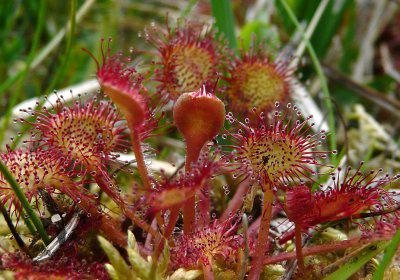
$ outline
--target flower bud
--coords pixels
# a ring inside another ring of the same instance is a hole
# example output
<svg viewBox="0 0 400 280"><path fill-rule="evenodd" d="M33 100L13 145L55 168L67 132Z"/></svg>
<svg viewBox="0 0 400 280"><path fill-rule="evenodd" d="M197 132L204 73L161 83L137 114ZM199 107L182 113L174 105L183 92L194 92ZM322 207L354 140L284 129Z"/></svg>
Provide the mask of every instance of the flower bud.
<svg viewBox="0 0 400 280"><path fill-rule="evenodd" d="M188 148L199 152L206 142L209 141L216 136L224 124L225 116L225 108L223 102L213 94L206 92L204 88L196 92L184 93L178 99L174 107L173 114L175 124L184 137Z"/></svg>

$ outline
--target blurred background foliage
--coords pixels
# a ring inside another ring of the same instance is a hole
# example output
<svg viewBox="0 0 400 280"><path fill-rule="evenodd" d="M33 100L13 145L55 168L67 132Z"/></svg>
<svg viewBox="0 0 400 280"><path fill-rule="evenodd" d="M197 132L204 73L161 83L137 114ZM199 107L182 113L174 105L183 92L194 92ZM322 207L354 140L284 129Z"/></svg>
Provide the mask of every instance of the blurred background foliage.
<svg viewBox="0 0 400 280"><path fill-rule="evenodd" d="M81 48L85 47L99 56L99 39L113 37L112 49L116 51L130 49L151 51L145 40L145 28L154 24L163 25L167 14L172 24L176 18L194 19L214 24L213 14L217 16L217 27L235 32L227 35L231 46L246 49L254 42L263 42L268 49L293 54L301 41L301 36L280 0L243 0L225 1L233 10L233 18L223 9L213 9L211 3L219 1L145 0L84 0L55 1L41 0L2 0L0 6L0 113L3 123L2 132L10 121L10 109L23 100L51 93L55 89L61 89L86 80L94 78L95 64ZM354 114L353 104L360 103L367 108L366 113L372 115L380 124L391 123L387 131L397 146L397 124L391 121L400 115L399 89L400 43L400 24L399 1L392 0L285 0L303 28L307 28L319 6L325 5L310 41L324 69L328 81L338 131L337 138L342 147L352 145L352 141L346 141L348 136L347 130L353 126L360 127L360 115ZM313 96L323 113L327 114L323 101L320 83L306 51L297 70L297 78L305 84L309 93ZM237 41L233 42L231 37L236 35Z"/></svg>

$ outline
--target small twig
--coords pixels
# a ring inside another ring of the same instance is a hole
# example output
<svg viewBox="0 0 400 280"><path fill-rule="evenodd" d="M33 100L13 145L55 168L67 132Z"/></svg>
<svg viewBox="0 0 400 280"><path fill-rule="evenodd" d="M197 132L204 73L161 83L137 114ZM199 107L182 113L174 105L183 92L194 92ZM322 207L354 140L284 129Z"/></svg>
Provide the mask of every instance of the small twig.
<svg viewBox="0 0 400 280"><path fill-rule="evenodd" d="M34 262L38 262L50 259L57 251L67 240L72 234L77 226L79 222L79 217L82 212L83 211L80 211L75 213L69 222L66 226L52 242L46 247L44 251L39 254L38 256L33 259Z"/></svg>
<svg viewBox="0 0 400 280"><path fill-rule="evenodd" d="M6 222L9 228L11 233L16 241L20 249L26 253L29 253L27 249L26 245L18 233L12 221L10 216L9 216L8 212L2 202L0 200L0 203L1 211Z"/></svg>
<svg viewBox="0 0 400 280"><path fill-rule="evenodd" d="M374 89L360 84L356 82L350 78L342 74L336 70L330 67L325 65L324 70L327 76L333 81L341 84L355 93L368 100L378 105L382 108L391 113L397 115L395 116L400 116L400 101L386 97L385 95Z"/></svg>
<svg viewBox="0 0 400 280"><path fill-rule="evenodd" d="M392 62L392 60L388 46L386 44L382 44L380 47L380 52L382 60L382 65L384 69L385 73L395 80L396 82L400 83L400 72L398 71L397 71Z"/></svg>
<svg viewBox="0 0 400 280"><path fill-rule="evenodd" d="M297 259L292 259L294 260L290 260L287 265L289 267L286 270L285 274L283 275L282 280L288 280L292 279L292 277L295 271L296 271L297 265Z"/></svg>
<svg viewBox="0 0 400 280"><path fill-rule="evenodd" d="M59 208L57 204L53 199L47 192L42 189L39 189L40 196L41 196L47 208L47 209L51 215L60 214Z"/></svg>
<svg viewBox="0 0 400 280"><path fill-rule="evenodd" d="M288 265L288 269L287 269L285 274L282 278L282 280L288 280L292 279L292 276L295 271L296 271L297 263L297 259L294 259L290 261ZM306 237L302 239L302 246L304 247L310 243L311 239L309 236L306 236Z"/></svg>

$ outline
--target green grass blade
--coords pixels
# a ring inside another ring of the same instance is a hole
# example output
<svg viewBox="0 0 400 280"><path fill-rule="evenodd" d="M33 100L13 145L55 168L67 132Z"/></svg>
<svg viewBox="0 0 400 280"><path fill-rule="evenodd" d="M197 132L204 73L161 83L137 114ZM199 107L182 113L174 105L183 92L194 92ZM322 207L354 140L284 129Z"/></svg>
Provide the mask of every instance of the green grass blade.
<svg viewBox="0 0 400 280"><path fill-rule="evenodd" d="M46 245L50 243L50 240L45 230L41 221L35 212L30 205L28 200L16 181L13 177L9 171L7 167L3 162L4 161L0 160L0 172L2 172L5 178L12 188L20 202L22 206L25 210L27 214L30 218L35 227L43 241Z"/></svg>
<svg viewBox="0 0 400 280"><path fill-rule="evenodd" d="M237 44L235 32L235 28L234 17L232 8L230 0L211 0L212 9L212 13L216 21L216 26L220 33L224 34L225 38L228 40L230 48L233 50L236 50Z"/></svg>
<svg viewBox="0 0 400 280"><path fill-rule="evenodd" d="M11 96L10 102L7 109L0 132L0 146L4 139L5 133L9 124L12 113L12 109L16 104L21 94L24 83L25 78L29 70L35 54L37 50L44 25L45 22L46 10L47 5L46 0L41 0L40 3L38 15L38 22L35 30L31 48L27 59L26 64L22 72L18 75L17 75L15 80L11 79L11 82L14 83L19 80L20 81L16 89Z"/></svg>
<svg viewBox="0 0 400 280"><path fill-rule="evenodd" d="M380 264L378 268L373 276L372 280L379 280L383 279L384 273L387 268L391 262L392 259L397 250L398 246L400 242L400 230L397 230L396 234L395 235L390 243L386 248L386 251Z"/></svg>
<svg viewBox="0 0 400 280"><path fill-rule="evenodd" d="M329 90L326 77L323 72L321 64L310 42L307 38L303 29L297 19L295 15L285 0L279 0L292 22L301 33L302 37L306 42L306 47L310 55L313 65L318 76L320 80L324 99L324 103L328 111L329 134L330 146L331 150L337 150L335 127L335 120L333 108L333 104L332 104Z"/></svg>
<svg viewBox="0 0 400 280"><path fill-rule="evenodd" d="M75 33L76 27L76 22L77 4L77 0L70 0L70 4L69 25L69 31L67 35L67 40L66 44L65 53L62 59L61 66L57 67L58 71L56 72L54 77L52 81L45 92L49 92L53 90L54 88L65 75L68 69L67 65L69 61L71 51Z"/></svg>
<svg viewBox="0 0 400 280"><path fill-rule="evenodd" d="M331 274L324 278L324 280L344 280L349 278L367 263L371 259L384 250L388 243L386 242L378 242L380 243L373 244L368 246L353 258Z"/></svg>
<svg viewBox="0 0 400 280"><path fill-rule="evenodd" d="M344 0L338 3L338 1L330 0L328 7L322 16L322 20L318 25L314 34L311 39L314 48L319 57L325 57L327 52L331 46L332 41L335 36L340 28L343 27L343 21L345 17L345 13L347 13L350 6L353 0ZM348 28L345 24L343 28Z"/></svg>
<svg viewBox="0 0 400 280"><path fill-rule="evenodd" d="M29 214L28 216L22 208L21 213L21 214L20 214L24 222L27 227L27 228L32 235L34 236L36 235L36 231L35 228L32 223L30 219L29 218Z"/></svg>

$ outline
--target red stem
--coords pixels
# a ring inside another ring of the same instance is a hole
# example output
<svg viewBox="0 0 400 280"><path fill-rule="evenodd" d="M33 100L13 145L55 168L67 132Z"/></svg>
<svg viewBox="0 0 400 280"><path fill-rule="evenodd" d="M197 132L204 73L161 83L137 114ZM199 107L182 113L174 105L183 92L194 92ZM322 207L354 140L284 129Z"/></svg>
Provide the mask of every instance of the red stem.
<svg viewBox="0 0 400 280"><path fill-rule="evenodd" d="M235 214L242 206L244 201L244 195L248 192L249 188L250 185L248 180L245 180L239 185L234 195L230 201L229 202L228 206L221 216L220 220L223 221L227 220L230 216L231 215Z"/></svg>
<svg viewBox="0 0 400 280"><path fill-rule="evenodd" d="M214 279L214 274L212 268L211 263L209 264L203 264L203 268L204 278L206 280L214 280L215 278Z"/></svg>
<svg viewBox="0 0 400 280"><path fill-rule="evenodd" d="M381 236L383 237L378 237L367 239L362 239L358 237L353 239L345 240L346 241L333 242L329 244L318 245L302 249L303 257L311 255L320 254L337 251L344 250L351 247L360 246L378 241L389 240L392 238L389 236ZM289 253L282 253L272 257L265 259L263 263L265 265L272 264L296 258L296 252L291 252Z"/></svg>
<svg viewBox="0 0 400 280"><path fill-rule="evenodd" d="M125 215L129 218L138 226L143 230L147 232L152 234L152 236L157 236L161 235L148 224L140 218L136 216L136 215L133 211L129 209L121 197L114 193L110 195L114 201L120 208ZM104 177L100 176L96 176L95 178L96 182L100 187L106 191L111 189L107 186L107 182L105 182Z"/></svg>
<svg viewBox="0 0 400 280"><path fill-rule="evenodd" d="M194 196L188 199L183 206L183 214L184 228L184 232L185 234L189 234L194 231L195 223L195 207L196 195L194 195ZM186 150L185 172L190 172L191 170L191 164L197 161L202 147L193 146L188 143L187 142L186 149Z"/></svg>
<svg viewBox="0 0 400 280"><path fill-rule="evenodd" d="M151 251L153 246L152 245L152 241L154 237L153 237L150 232L146 237L146 240L144 246L145 249L150 252ZM157 224L157 220L155 219L154 218L151 224L151 228L154 230L156 230Z"/></svg>
<svg viewBox="0 0 400 280"><path fill-rule="evenodd" d="M120 205L124 203L122 198L121 197L117 192L113 191L112 187L110 187L108 183L112 181L110 180L112 179L106 178L104 178L103 174L98 174L96 171L96 175L94 177L95 182L97 183L101 190L105 192L117 205ZM95 171L94 167L89 170L94 171ZM109 182L107 182L107 179L109 180Z"/></svg>
<svg viewBox="0 0 400 280"><path fill-rule="evenodd" d="M295 224L295 238L296 254L298 266L301 271L304 271L304 262L302 250L302 242L301 229L299 225L297 224Z"/></svg>
<svg viewBox="0 0 400 280"><path fill-rule="evenodd" d="M211 208L210 194L208 190L204 193L200 193L199 196L199 206L200 218L198 227L203 227L209 225L210 221L210 206ZM209 188L207 184L206 186L208 188Z"/></svg>
<svg viewBox="0 0 400 280"><path fill-rule="evenodd" d="M131 127L131 142L133 153L134 153L138 169L139 174L142 180L143 184L146 189L150 189L151 188L151 184L149 178L148 172L144 159L143 150L142 152L141 142L137 132L133 129Z"/></svg>
<svg viewBox="0 0 400 280"><path fill-rule="evenodd" d="M274 198L273 193L269 184L267 184L264 193L262 214L260 226L258 234L258 238L256 247L258 250L257 254L254 257L251 263L251 270L248 279L251 280L258 280L260 276L261 270L262 272L263 263L268 246L268 240L269 234L270 222L272 215L272 205Z"/></svg>
<svg viewBox="0 0 400 280"><path fill-rule="evenodd" d="M144 231L145 231L149 233L153 236L158 238L161 237L160 233L154 229L147 223L139 217L136 216L136 215L133 211L129 209L125 206L120 206L123 212L127 217L131 219L133 223L139 227Z"/></svg>
<svg viewBox="0 0 400 280"><path fill-rule="evenodd" d="M127 242L126 235L119 229L120 227L116 221L112 217L105 214L99 212L97 208L92 201L89 200L89 198L81 194L79 190L76 190L72 187L73 183L69 184L71 185L66 184L65 187L61 188L67 195L77 203L78 207L87 213L88 213L95 219L100 220L99 224L99 228L107 238L114 243L117 244L123 248L126 246Z"/></svg>
<svg viewBox="0 0 400 280"><path fill-rule="evenodd" d="M168 224L164 232L164 238L162 237L159 238L158 243L158 244L155 251L154 250L153 259L156 260L157 260L160 254L164 247L164 240L168 240L172 233L176 223L179 217L179 210L178 208L175 208L171 209L171 212Z"/></svg>

